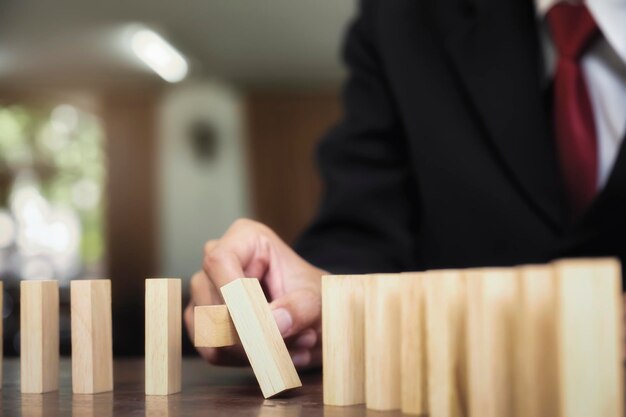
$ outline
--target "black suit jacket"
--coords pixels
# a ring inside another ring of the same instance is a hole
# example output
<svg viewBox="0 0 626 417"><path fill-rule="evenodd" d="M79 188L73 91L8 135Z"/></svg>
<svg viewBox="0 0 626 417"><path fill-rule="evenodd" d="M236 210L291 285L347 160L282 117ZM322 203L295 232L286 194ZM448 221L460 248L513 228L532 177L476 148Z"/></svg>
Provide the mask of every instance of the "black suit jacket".
<svg viewBox="0 0 626 417"><path fill-rule="evenodd" d="M320 144L318 158L326 189L318 215L295 247L302 255L314 264L334 272L377 272L544 262L557 257L612 255L626 257L626 157L623 146L608 182L586 214L572 222L568 213L555 154L549 103L533 0L365 0L348 34L344 53L350 76L344 90L344 119Z"/></svg>

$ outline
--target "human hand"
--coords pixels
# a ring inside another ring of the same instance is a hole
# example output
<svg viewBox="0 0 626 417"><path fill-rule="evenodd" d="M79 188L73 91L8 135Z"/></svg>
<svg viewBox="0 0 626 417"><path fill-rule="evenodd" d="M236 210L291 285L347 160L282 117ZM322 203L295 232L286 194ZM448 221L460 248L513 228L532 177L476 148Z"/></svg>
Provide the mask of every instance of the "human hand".
<svg viewBox="0 0 626 417"><path fill-rule="evenodd" d="M282 336L285 340L295 365L300 368L312 367L321 364L321 278L326 272L310 264L298 255L270 229L266 226L254 221L242 219L235 222L220 239L208 241L204 249L203 271L196 273L192 278L190 286L191 300L185 311L184 318L190 335L193 335L193 310L196 305L206 305L223 304L219 288L237 278L246 277L258 278L270 302L270 307ZM241 345L222 348L197 348L201 355L211 363L222 365L245 365L247 361Z"/></svg>

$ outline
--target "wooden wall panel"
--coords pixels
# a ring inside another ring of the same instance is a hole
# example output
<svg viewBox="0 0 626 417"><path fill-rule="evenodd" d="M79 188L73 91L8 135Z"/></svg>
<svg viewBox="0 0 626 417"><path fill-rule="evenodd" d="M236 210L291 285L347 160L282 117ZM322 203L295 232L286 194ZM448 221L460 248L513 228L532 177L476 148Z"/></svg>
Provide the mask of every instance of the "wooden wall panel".
<svg viewBox="0 0 626 417"><path fill-rule="evenodd" d="M139 94L121 94L107 95L103 98L101 115L107 139L107 193L108 205L106 209L107 261L108 274L112 281L113 321L125 325L114 327L113 341L115 354L143 354L144 312L141 302L144 297L144 278L156 275L157 262L158 234L156 198L156 141L155 104L158 98L155 93Z"/></svg>
<svg viewBox="0 0 626 417"><path fill-rule="evenodd" d="M247 101L248 158L250 165L250 182L252 194L252 202L255 218L271 227L284 239L291 244L310 220L316 211L321 190L321 184L314 158L315 147L321 137L340 117L340 104L338 90L324 90L307 92L253 91L248 94Z"/></svg>

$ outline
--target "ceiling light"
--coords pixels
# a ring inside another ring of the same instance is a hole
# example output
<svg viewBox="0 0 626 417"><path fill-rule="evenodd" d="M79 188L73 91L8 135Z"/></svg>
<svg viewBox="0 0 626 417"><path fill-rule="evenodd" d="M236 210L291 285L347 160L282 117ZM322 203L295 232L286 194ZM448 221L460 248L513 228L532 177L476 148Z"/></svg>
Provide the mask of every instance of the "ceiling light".
<svg viewBox="0 0 626 417"><path fill-rule="evenodd" d="M132 36L131 40L133 52L146 64L161 77L165 80L172 83L178 82L186 77L188 70L188 65L185 59L174 47L158 34L151 30L143 28L136 31Z"/></svg>

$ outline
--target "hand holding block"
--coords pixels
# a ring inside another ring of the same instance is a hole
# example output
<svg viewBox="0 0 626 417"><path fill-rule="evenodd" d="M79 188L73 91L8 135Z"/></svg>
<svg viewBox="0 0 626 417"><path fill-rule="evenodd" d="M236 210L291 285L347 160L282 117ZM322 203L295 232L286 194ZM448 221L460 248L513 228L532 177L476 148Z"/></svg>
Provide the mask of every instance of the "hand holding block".
<svg viewBox="0 0 626 417"><path fill-rule="evenodd" d="M235 345L240 343L238 335L229 313L226 305L212 305L208 306L194 306L194 347L222 347Z"/></svg>
<svg viewBox="0 0 626 417"><path fill-rule="evenodd" d="M364 301L365 283L368 277L364 275L332 275L322 277L322 320L323 378L323 399L325 405L345 406L365 403L365 376Z"/></svg>
<svg viewBox="0 0 626 417"><path fill-rule="evenodd" d="M112 343L111 280L77 280L71 282L71 314L72 348L72 386L74 394L91 394L113 390Z"/></svg>
<svg viewBox="0 0 626 417"><path fill-rule="evenodd" d="M383 410L401 409L400 367L401 343L400 325L401 321L401 276L396 274L382 275L372 275L366 282L365 297L365 330L366 382L366 405L368 409Z"/></svg>
<svg viewBox="0 0 626 417"><path fill-rule="evenodd" d="M21 329L20 327L21 343L20 361L21 365L21 393L41 393L58 390L59 358L59 296L58 281L48 281L21 281L20 286Z"/></svg>
<svg viewBox="0 0 626 417"><path fill-rule="evenodd" d="M554 262L556 278L556 288L559 382L560 416L575 417L599 416L606 417L620 417L624 416L623 393L624 370L622 360L623 305L621 283L621 267L616 259L577 259Z"/></svg>
<svg viewBox="0 0 626 417"><path fill-rule="evenodd" d="M461 271L453 270L428 271L424 278L426 309L426 334L428 389L428 401L429 415L433 417L463 417L467 408L466 399L467 387L466 383L467 363L465 340L466 336L465 318L467 309L466 304L466 282L465 277Z"/></svg>
<svg viewBox="0 0 626 417"><path fill-rule="evenodd" d="M427 371L425 302L425 273L404 273L402 277L402 311L401 318L402 336L401 353L402 365L401 374L402 410L403 414L426 415L428 411Z"/></svg>
<svg viewBox="0 0 626 417"><path fill-rule="evenodd" d="M271 312L258 280L251 278L240 278L222 287L221 292L229 311L240 339L265 398L270 397L286 390L298 387L302 385L293 363Z"/></svg>
<svg viewBox="0 0 626 417"><path fill-rule="evenodd" d="M181 391L182 338L181 334L181 279L146 279L145 304L145 391L147 395L167 395Z"/></svg>

